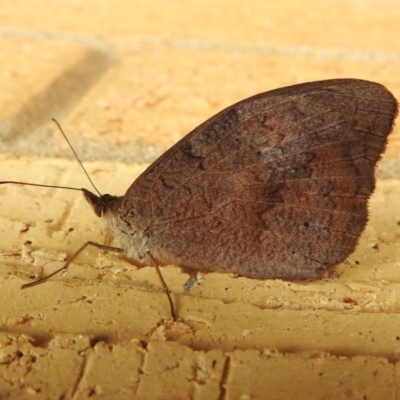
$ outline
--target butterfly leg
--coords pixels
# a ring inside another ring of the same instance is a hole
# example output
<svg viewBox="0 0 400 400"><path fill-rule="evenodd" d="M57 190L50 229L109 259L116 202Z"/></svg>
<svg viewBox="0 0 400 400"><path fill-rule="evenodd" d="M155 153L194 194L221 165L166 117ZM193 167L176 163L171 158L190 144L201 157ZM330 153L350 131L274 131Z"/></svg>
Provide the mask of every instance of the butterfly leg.
<svg viewBox="0 0 400 400"><path fill-rule="evenodd" d="M155 265L156 271L159 277L166 294L169 302L171 313L171 315L174 321L178 320L177 319L174 308L173 302L171 297L170 292L161 273L160 269L158 265Z"/></svg>
<svg viewBox="0 0 400 400"><path fill-rule="evenodd" d="M22 289L24 289L35 286L42 283L46 281L50 278L62 271L66 271L71 263L85 248L89 246L93 246L101 249L114 252L123 253L124 251L122 248L112 247L89 241L87 242L73 254L63 266L63 267L44 277L37 280L21 286Z"/></svg>

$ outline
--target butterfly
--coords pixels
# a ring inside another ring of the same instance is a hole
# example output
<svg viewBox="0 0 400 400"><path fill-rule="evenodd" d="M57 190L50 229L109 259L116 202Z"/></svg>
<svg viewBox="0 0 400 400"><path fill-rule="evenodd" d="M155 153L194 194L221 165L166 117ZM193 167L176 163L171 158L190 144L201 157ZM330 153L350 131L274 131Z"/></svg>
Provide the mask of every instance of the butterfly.
<svg viewBox="0 0 400 400"><path fill-rule="evenodd" d="M346 259L354 250L368 219L367 202L375 187L374 168L384 150L398 110L397 101L389 91L380 84L357 79L339 79L300 84L262 93L230 106L199 126L177 143L150 166L130 187L124 196L96 195L84 189L84 195L98 216L102 217L129 257L141 265L178 265L194 271L212 271L229 272L250 278L317 279L324 271Z"/></svg>
<svg viewBox="0 0 400 400"><path fill-rule="evenodd" d="M397 100L385 87L377 83L355 79L336 79L299 84L262 93L239 102L220 112L196 128L167 151L138 177L123 196L95 193L85 189L80 189L98 217L102 217L121 244L120 249L87 241L61 269L66 269L71 261L89 245L125 253L137 265L154 265L168 295L172 315L175 319L173 303L158 266L173 264L195 271L210 272L228 272L255 279L275 278L301 280L317 280L323 273L346 259L354 250L368 220L368 200L375 187L375 166L384 150L398 112ZM54 275L57 271L24 287L32 286Z"/></svg>

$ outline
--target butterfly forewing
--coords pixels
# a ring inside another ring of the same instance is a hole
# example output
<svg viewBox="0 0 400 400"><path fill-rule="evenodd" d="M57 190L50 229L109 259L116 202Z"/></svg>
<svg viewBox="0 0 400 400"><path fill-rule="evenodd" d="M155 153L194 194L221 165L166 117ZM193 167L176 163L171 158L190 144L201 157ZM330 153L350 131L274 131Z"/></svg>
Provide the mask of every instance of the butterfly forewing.
<svg viewBox="0 0 400 400"><path fill-rule="evenodd" d="M354 249L367 221L367 201L375 186L374 170L376 163L383 151L397 111L396 99L382 86L371 82L350 79L315 82L280 89L258 95L231 106L198 127L157 160L130 188L123 201L125 209L135 209L138 226L147 232L151 254L163 263L175 263L194 270L228 271L255 278L285 278L312 279L328 268L344 260Z"/></svg>

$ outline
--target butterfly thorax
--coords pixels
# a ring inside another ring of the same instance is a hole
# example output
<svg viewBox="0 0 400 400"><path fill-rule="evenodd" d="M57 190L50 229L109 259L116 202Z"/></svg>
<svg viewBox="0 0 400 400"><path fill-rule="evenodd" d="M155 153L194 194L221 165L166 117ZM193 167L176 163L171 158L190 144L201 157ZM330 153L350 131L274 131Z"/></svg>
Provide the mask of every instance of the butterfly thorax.
<svg viewBox="0 0 400 400"><path fill-rule="evenodd" d="M120 242L128 257L136 261L140 264L152 264L150 255L149 257L148 238L146 234L136 226L134 210L127 211L123 209L122 204L123 197L106 194L99 196L83 188L82 190L86 199L92 207L96 215L105 219L108 227L112 233Z"/></svg>

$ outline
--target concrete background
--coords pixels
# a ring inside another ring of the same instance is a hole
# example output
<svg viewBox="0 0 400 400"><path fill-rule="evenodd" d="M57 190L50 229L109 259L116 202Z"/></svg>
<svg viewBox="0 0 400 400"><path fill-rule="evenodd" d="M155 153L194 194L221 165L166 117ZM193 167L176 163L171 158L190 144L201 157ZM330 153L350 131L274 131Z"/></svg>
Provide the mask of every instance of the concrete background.
<svg viewBox="0 0 400 400"><path fill-rule="evenodd" d="M188 276L172 265L163 271L183 321L174 324L169 318L166 300L153 269L137 269L117 256L92 250L78 259L65 276L21 292L20 285L55 269L86 240L114 243L80 194L20 187L0 187L0 360L0 397L45 399L136 398L280 399L284 398L337 399L342 398L397 399L400 392L398 355L400 351L400 289L399 282L400 238L398 202L400 191L400 130L396 127L378 171L377 192L371 200L371 220L356 252L339 268L339 280L300 284L277 281L254 281L221 274L198 275L196 284L187 294L183 288ZM400 4L396 1L239 1L235 0L158 2L134 0L94 1L0 1L0 179L89 187L86 179L50 118L57 118L101 191L121 195L144 168L189 131L226 106L257 93L291 84L324 79L353 77L381 82L400 99Z"/></svg>

